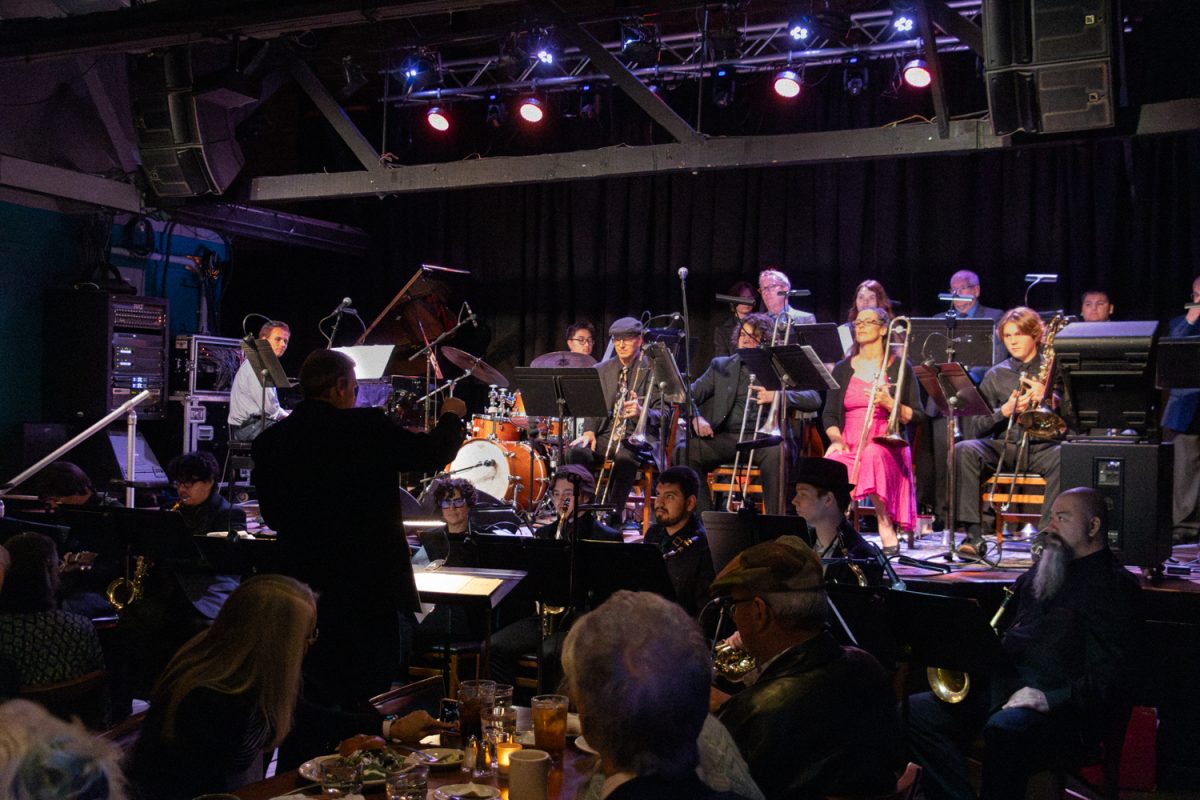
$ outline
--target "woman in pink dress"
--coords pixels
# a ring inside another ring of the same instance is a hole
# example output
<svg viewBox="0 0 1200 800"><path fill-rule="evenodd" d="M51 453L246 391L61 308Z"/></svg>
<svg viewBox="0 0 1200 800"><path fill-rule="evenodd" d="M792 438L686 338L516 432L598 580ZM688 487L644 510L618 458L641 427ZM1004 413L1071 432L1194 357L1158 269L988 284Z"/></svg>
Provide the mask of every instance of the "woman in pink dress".
<svg viewBox="0 0 1200 800"><path fill-rule="evenodd" d="M899 550L897 531L911 531L915 527L917 511L910 447L886 447L873 441L874 437L886 435L889 416L895 403L893 388L902 369L905 375L898 414L900 423L905 426L923 419L912 366L906 361L902 363L895 353L889 354L887 361L887 384L875 390L875 406L872 418L866 421L866 413L880 369L884 368L884 347L889 315L881 308L863 308L853 322L855 340L849 356L834 366L833 375L841 388L829 392L822 421L831 442L824 457L843 462L850 472L854 499L870 498L876 513L883 552L894 556ZM865 441L860 458L858 450L860 441ZM864 423L869 428L863 439Z"/></svg>

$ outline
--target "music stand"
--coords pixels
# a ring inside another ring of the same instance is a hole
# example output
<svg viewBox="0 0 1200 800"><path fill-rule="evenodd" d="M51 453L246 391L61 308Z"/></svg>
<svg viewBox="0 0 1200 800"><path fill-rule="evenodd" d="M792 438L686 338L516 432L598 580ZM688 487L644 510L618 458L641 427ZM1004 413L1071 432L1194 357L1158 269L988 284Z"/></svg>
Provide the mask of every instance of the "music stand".
<svg viewBox="0 0 1200 800"><path fill-rule="evenodd" d="M1013 665L1001 645L1001 639L990 625L987 615L974 599L922 593L905 590L888 590L885 600L897 638L910 651L913 661L942 669L955 670L973 674L996 674L1011 670Z"/></svg>
<svg viewBox="0 0 1200 800"><path fill-rule="evenodd" d="M824 363L835 363L843 359L844 352L838 330L840 326L833 323L816 323L803 325L792 326L797 338L790 344L811 346Z"/></svg>
<svg viewBox="0 0 1200 800"><path fill-rule="evenodd" d="M948 511L943 542L948 548L943 557L947 560L954 561L954 526L956 519L955 471L956 467L954 439L955 419L967 416L989 415L994 412L979 393L972 378L962 365L954 362L937 365L918 364L914 366L914 371L919 382L947 420L948 441L947 456L947 507Z"/></svg>
<svg viewBox="0 0 1200 800"><path fill-rule="evenodd" d="M246 337L241 340L241 348L246 358L251 364L253 370L260 384L260 414L259 418L260 432L265 429L267 422L265 407L267 386L290 388L291 382L274 353L268 340Z"/></svg>
<svg viewBox="0 0 1200 800"><path fill-rule="evenodd" d="M910 348L915 346L920 357L911 359L915 362L934 357L933 352L946 354L945 361L956 361L969 367L991 367L997 360L996 356L995 321L986 319L974 319L959 317L956 312L950 311L942 315L925 318L912 318L909 336ZM930 352L928 346L934 337L941 337L946 345Z"/></svg>
<svg viewBox="0 0 1200 800"><path fill-rule="evenodd" d="M783 515L766 515L748 509L736 512L705 511L700 514L705 529L715 573L719 574L739 553L751 546L786 535L806 536L807 524L803 518Z"/></svg>
<svg viewBox="0 0 1200 800"><path fill-rule="evenodd" d="M573 597L577 606L583 607L587 604L594 608L619 590L648 591L673 601L676 597L662 553L657 547L643 543L633 544L587 540L577 540L572 547L572 553L578 551L579 557L573 559L579 567L579 577Z"/></svg>
<svg viewBox="0 0 1200 800"><path fill-rule="evenodd" d="M514 369L514 386L520 390L527 417L537 416L558 418L560 432L563 428L563 419L569 417L606 417L609 410L603 392L598 373L594 368L540 368L519 366ZM560 435L559 440L559 463L565 463L565 443Z"/></svg>

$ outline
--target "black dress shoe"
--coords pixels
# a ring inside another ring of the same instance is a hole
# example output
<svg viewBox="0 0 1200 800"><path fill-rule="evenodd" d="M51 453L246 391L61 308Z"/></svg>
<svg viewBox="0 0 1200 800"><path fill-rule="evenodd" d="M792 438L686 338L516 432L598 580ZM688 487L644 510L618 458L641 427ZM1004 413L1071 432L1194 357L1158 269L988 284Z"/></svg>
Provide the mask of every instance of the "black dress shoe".
<svg viewBox="0 0 1200 800"><path fill-rule="evenodd" d="M958 547L957 554L966 559L979 560L983 559L987 551L987 546L985 542L981 540L975 541L969 539L963 541Z"/></svg>
<svg viewBox="0 0 1200 800"><path fill-rule="evenodd" d="M885 557L890 558L898 556L900 552L900 547L898 543L891 546L882 546L880 549L882 553Z"/></svg>

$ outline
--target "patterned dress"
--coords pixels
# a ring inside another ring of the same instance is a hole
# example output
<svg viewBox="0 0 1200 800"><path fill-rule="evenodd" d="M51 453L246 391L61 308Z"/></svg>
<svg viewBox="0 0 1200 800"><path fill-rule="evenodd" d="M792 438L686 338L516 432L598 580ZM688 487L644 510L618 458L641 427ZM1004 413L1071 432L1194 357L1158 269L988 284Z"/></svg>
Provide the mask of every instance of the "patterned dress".
<svg viewBox="0 0 1200 800"><path fill-rule="evenodd" d="M33 613L0 613L0 656L15 667L21 687L53 684L73 679L105 667L99 639L90 620L80 615L58 610L51 610Z"/></svg>

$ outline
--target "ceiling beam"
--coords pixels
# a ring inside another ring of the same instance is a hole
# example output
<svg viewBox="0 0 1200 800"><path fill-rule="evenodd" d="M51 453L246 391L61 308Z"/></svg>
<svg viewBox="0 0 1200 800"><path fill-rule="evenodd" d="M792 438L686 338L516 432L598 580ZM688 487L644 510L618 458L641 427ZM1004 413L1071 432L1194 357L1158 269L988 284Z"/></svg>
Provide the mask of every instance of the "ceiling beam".
<svg viewBox="0 0 1200 800"><path fill-rule="evenodd" d="M370 236L360 228L280 211L230 203L209 203L205 204L190 204L170 209L169 213L173 219L231 235L364 257L370 250Z"/></svg>
<svg viewBox="0 0 1200 800"><path fill-rule="evenodd" d="M134 213L142 213L143 207L140 192L131 184L123 183L87 174L4 155L0 155L0 185L48 196L83 202L95 206Z"/></svg>
<svg viewBox="0 0 1200 800"><path fill-rule="evenodd" d="M400 167L375 173L349 172L252 178L247 199L252 202L279 202L394 194L463 188L471 188L694 171L971 152L1008 146L1008 139L992 135L988 122L977 120L953 121L948 139L940 139L932 125L910 124L890 128L714 139L699 142L635 147L624 147L520 157L495 157L470 161Z"/></svg>
<svg viewBox="0 0 1200 800"><path fill-rule="evenodd" d="M290 73L360 163L368 170L382 170L379 153L350 119L344 110L325 86L320 81L308 65L293 54L289 59Z"/></svg>
<svg viewBox="0 0 1200 800"><path fill-rule="evenodd" d="M918 11L917 17L923 43L924 58L931 75L931 93L939 136L944 139L949 136L949 110L946 98L943 75L930 13L931 6L935 5L938 0L918 0L916 7Z"/></svg>
<svg viewBox="0 0 1200 800"><path fill-rule="evenodd" d="M948 7L944 0L926 0L925 5L930 17L934 23L949 35L966 45L981 58L985 58L985 49L982 28L977 24L965 18L957 11Z"/></svg>
<svg viewBox="0 0 1200 800"><path fill-rule="evenodd" d="M700 136L690 124L681 117L606 49L604 45L568 16L555 0L542 0L535 5L546 13L554 23L556 32L561 32L571 39L579 50L590 59L594 66L609 76L617 86L678 142L699 142Z"/></svg>

